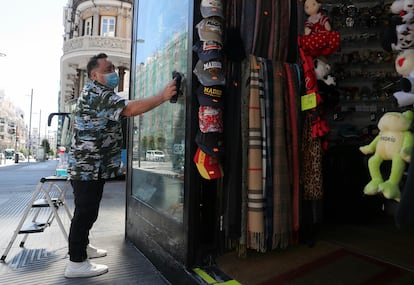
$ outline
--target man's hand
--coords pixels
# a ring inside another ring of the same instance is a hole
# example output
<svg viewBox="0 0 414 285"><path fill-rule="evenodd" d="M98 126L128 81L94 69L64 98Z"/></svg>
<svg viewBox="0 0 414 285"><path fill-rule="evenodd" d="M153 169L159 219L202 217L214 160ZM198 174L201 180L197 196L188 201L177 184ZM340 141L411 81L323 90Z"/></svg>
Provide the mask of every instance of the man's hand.
<svg viewBox="0 0 414 285"><path fill-rule="evenodd" d="M154 96L147 97L140 99L130 100L128 104L124 109L122 113L125 117L136 116L142 114L148 111L153 109L166 101L170 100L171 97L177 94L177 89L175 80L173 80L167 84L161 92Z"/></svg>
<svg viewBox="0 0 414 285"><path fill-rule="evenodd" d="M170 98L177 94L176 81L174 78L173 80L168 83L165 87L163 91L161 93L163 100L164 101L170 100Z"/></svg>

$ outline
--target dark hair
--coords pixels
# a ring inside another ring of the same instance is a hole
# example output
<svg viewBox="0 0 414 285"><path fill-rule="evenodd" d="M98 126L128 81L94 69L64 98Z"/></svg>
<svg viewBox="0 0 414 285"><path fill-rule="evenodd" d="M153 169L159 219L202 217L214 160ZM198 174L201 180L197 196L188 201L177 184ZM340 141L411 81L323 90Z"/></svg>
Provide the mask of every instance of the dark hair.
<svg viewBox="0 0 414 285"><path fill-rule="evenodd" d="M88 63L87 66L88 77L90 78L91 76L91 71L96 68L97 68L99 64L98 63L98 59L107 58L109 57L104 53L100 53L90 58Z"/></svg>

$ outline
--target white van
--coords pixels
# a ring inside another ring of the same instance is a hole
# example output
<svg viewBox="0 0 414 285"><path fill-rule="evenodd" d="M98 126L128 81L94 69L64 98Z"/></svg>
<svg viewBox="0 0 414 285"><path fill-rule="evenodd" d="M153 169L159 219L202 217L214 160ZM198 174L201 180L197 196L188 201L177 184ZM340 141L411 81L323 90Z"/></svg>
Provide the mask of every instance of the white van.
<svg viewBox="0 0 414 285"><path fill-rule="evenodd" d="M159 150L147 150L146 152L145 159L148 161L165 161L165 155L163 151Z"/></svg>

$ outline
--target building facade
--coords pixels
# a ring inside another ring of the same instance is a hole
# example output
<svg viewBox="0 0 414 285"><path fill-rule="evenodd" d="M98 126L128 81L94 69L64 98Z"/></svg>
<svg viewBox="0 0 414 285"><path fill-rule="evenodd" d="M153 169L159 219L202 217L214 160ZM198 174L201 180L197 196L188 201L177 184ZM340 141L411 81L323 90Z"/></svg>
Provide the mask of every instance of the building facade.
<svg viewBox="0 0 414 285"><path fill-rule="evenodd" d="M24 120L24 113L22 109L15 106L13 102L6 96L2 90L0 90L0 149L2 153L6 149L14 149L19 150L27 148L26 144L27 140L27 131Z"/></svg>
<svg viewBox="0 0 414 285"><path fill-rule="evenodd" d="M63 55L61 58L61 91L59 101L59 112L71 112L75 103L85 82L88 80L86 68L87 63L90 57L102 52L108 55L115 66L120 78L120 83L117 91L127 97L128 92L129 78L130 55L132 20L132 6L133 0L69 0L63 14L64 34Z"/></svg>

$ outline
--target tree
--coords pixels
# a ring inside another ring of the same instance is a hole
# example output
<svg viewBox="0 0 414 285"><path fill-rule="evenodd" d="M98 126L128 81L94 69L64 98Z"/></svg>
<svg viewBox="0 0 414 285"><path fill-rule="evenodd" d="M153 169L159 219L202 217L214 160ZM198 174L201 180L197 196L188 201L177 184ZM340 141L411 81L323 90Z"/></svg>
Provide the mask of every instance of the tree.
<svg viewBox="0 0 414 285"><path fill-rule="evenodd" d="M166 140L164 136L163 135L159 135L156 139L157 143L157 147L155 148L162 150L164 150L166 147Z"/></svg>

